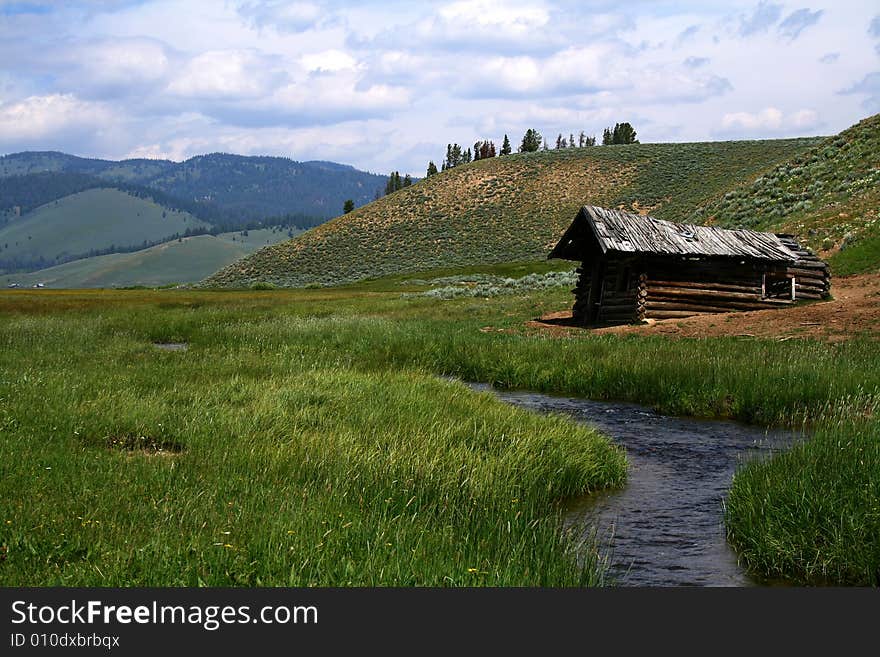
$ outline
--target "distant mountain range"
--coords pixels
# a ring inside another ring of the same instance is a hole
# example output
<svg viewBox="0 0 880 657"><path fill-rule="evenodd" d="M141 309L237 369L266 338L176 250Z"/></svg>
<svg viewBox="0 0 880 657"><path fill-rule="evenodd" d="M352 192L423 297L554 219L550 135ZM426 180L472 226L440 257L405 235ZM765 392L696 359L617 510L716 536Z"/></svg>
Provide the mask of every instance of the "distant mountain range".
<svg viewBox="0 0 880 657"><path fill-rule="evenodd" d="M91 159L51 151L17 153L0 157L0 211L21 203L10 197L9 192L28 186L28 177L36 175L35 184L44 191L30 202L29 209L71 193L95 187L120 185L155 190L167 196L166 200L195 206L195 213L190 207L182 208L211 223L234 221L243 224L272 217L288 215L327 219L340 214L345 200L352 199L357 207L370 202L384 189L386 177L358 170L351 166L321 161L298 162L282 157L251 157L218 153L194 157L180 163L164 160L135 159L119 161Z"/></svg>
<svg viewBox="0 0 880 657"><path fill-rule="evenodd" d="M320 161L300 162L278 157L249 157L218 153L195 157L180 163L164 160L135 159L118 161L85 158L53 151L16 153L0 157L0 273L33 271L96 255L130 252L182 237L209 233L213 234L272 226L307 229L342 213L345 200L352 199L357 207L368 203L384 191L386 178L341 164Z"/></svg>

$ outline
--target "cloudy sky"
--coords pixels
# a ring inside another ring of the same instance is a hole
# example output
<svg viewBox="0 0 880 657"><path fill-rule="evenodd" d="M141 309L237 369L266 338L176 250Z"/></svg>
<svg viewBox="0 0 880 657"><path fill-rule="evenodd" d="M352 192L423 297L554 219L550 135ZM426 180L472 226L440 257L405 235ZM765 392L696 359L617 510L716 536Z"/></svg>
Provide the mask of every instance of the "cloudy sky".
<svg viewBox="0 0 880 657"><path fill-rule="evenodd" d="M880 3L824 0L718 2L497 0L426 2L349 2L310 0L98 0L86 1L0 0L0 153L48 149L95 157L159 157L177 160L213 151L334 160L383 174L395 168L422 176L429 158L439 163L449 142L468 144L485 137L499 142L506 132L516 146L526 128L533 127L555 142L557 132L601 135L603 127L618 121L631 121L643 142L783 137L834 133L880 110Z"/></svg>

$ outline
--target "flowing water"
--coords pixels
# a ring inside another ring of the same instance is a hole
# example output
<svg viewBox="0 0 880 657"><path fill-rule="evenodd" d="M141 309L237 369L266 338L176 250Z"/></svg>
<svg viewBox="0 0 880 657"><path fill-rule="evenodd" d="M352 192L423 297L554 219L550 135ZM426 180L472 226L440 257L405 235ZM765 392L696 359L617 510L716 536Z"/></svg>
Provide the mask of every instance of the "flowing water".
<svg viewBox="0 0 880 657"><path fill-rule="evenodd" d="M497 391L484 384L473 384L474 389L493 392L503 401L535 412L562 413L596 428L626 449L629 466L627 484L621 489L593 494L572 502L566 509L565 525L581 530L586 537L595 532L610 562L610 574L617 584L627 586L747 586L755 584L737 562L736 555L727 544L723 524L723 500L737 466L747 459L791 446L800 436L791 432L773 431L729 421L710 421L666 416L635 404L602 402L525 392Z"/></svg>

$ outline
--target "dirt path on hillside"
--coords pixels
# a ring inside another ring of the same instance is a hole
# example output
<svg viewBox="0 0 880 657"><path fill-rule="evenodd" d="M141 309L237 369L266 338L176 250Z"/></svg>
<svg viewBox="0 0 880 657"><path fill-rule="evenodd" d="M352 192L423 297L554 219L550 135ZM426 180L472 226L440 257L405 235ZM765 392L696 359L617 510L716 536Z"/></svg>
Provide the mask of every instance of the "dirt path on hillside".
<svg viewBox="0 0 880 657"><path fill-rule="evenodd" d="M835 342L862 336L878 339L880 335L880 273L832 279L832 300L801 305L790 308L695 316L687 318L655 321L649 324L586 329L572 326L570 311L549 314L525 324L531 329L538 329L552 334L570 336L589 332L595 334L622 334L661 335L673 337L706 337L725 336L770 337L779 339L812 338Z"/></svg>

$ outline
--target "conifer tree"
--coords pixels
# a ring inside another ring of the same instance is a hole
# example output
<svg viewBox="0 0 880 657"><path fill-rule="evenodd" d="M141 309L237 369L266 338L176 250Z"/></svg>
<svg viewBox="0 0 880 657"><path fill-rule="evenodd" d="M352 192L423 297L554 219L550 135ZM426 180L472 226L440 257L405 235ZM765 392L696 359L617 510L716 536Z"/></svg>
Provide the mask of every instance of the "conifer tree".
<svg viewBox="0 0 880 657"><path fill-rule="evenodd" d="M390 175L386 185L385 191L385 195L389 195L397 191L403 187L403 183L400 176L399 171L393 171Z"/></svg>
<svg viewBox="0 0 880 657"><path fill-rule="evenodd" d="M501 150L499 155L509 155L512 151L510 142L507 134L505 134Z"/></svg>
<svg viewBox="0 0 880 657"><path fill-rule="evenodd" d="M638 143L636 136L636 132L630 123L626 122L624 123L616 124L613 133L613 139L615 144L629 144Z"/></svg>
<svg viewBox="0 0 880 657"><path fill-rule="evenodd" d="M524 153L537 151L541 147L542 137L536 130L530 128L526 132L523 137L519 151ZM546 143L544 145L545 149L547 148Z"/></svg>
<svg viewBox="0 0 880 657"><path fill-rule="evenodd" d="M627 122L623 123L616 123L613 129L607 127L603 134L603 145L612 144L630 144L639 143L636 137L636 132L630 123Z"/></svg>
<svg viewBox="0 0 880 657"><path fill-rule="evenodd" d="M430 177L430 176L435 174L438 173L437 167L433 161L429 161L428 167L427 170L426 177Z"/></svg>

